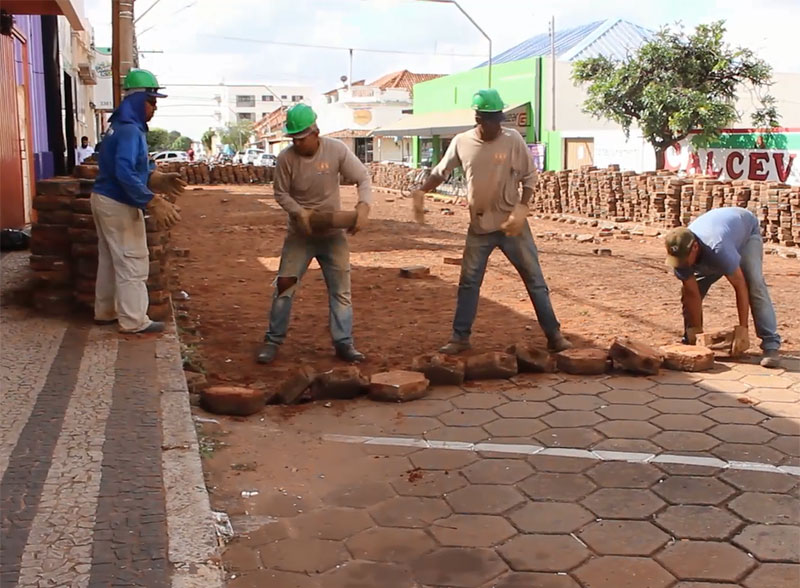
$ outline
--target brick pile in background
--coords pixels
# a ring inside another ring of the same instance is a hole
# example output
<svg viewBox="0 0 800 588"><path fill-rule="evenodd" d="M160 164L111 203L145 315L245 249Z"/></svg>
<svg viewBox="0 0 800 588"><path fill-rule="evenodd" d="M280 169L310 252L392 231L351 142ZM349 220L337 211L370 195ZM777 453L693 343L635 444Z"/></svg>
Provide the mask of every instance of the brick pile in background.
<svg viewBox="0 0 800 588"><path fill-rule="evenodd" d="M372 184L376 186L396 190L408 190L412 182L412 178L408 177L416 170L405 165L392 163L369 163L368 168L371 176Z"/></svg>
<svg viewBox="0 0 800 588"><path fill-rule="evenodd" d="M265 166L258 166L239 164L209 164L202 162L171 162L158 164L158 170L165 172L178 172L189 185L238 184L265 184L273 181L274 173L274 168Z"/></svg>
<svg viewBox="0 0 800 588"><path fill-rule="evenodd" d="M660 228L669 228L686 225L708 210L721 207L736 206L747 208L755 214L760 222L765 241L788 246L800 245L800 187L773 182L741 180L725 181L703 176L681 177L669 171L649 172L638 174L628 171L620 172L618 166L601 169L585 166L576 170L541 173L531 205L532 211L548 214L572 214L620 222L638 222Z"/></svg>
<svg viewBox="0 0 800 588"><path fill-rule="evenodd" d="M98 253L97 236L89 199L95 180L83 178L58 177L37 182L37 194L33 203L37 219L32 228L30 264L36 276L36 284L33 296L34 305L40 310L53 314L68 314L76 305L93 308ZM169 279L168 266L169 232L157 230L149 218L146 222L150 267L150 272L147 283L150 300L149 317L160 321L169 315Z"/></svg>

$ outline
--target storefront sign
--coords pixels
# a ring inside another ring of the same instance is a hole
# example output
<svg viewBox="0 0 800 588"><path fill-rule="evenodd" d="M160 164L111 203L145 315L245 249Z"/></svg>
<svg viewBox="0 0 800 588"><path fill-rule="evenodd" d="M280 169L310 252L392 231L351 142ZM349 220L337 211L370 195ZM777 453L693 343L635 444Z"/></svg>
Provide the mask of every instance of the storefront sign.
<svg viewBox="0 0 800 588"><path fill-rule="evenodd" d="M95 56L94 68L97 75L97 84L94 89L94 101L96 105L96 110L101 111L113 111L113 87L111 50L106 48L95 48Z"/></svg>
<svg viewBox="0 0 800 588"><path fill-rule="evenodd" d="M665 166L668 170L684 171L689 175L707 175L723 180L736 180L740 179L768 181L773 181L795 185L800 184L800 162L796 161L800 150L752 149L691 149L685 142L667 150Z"/></svg>

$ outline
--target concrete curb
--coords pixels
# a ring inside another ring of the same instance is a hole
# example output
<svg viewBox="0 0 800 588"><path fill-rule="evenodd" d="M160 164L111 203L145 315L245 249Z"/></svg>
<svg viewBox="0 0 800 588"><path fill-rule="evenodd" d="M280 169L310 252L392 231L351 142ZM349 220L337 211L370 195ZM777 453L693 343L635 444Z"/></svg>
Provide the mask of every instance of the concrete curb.
<svg viewBox="0 0 800 588"><path fill-rule="evenodd" d="M161 398L162 446L162 467L165 491L168 535L168 555L172 568L172 588L220 588L224 587L223 572L219 565L219 546L213 521L209 498L205 484L199 450L199 445L189 405L189 394L182 367L180 345L175 324L172 320L156 345L156 360Z"/></svg>

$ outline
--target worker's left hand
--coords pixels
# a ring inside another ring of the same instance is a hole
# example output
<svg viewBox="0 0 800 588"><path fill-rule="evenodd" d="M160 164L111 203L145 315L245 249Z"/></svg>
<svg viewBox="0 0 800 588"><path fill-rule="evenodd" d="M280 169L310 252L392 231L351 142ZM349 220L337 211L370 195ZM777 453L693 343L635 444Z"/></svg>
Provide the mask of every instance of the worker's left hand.
<svg viewBox="0 0 800 588"><path fill-rule="evenodd" d="M737 357L743 355L750 347L748 330L748 326L736 326L734 329L734 337L731 349L731 357Z"/></svg>
<svg viewBox="0 0 800 588"><path fill-rule="evenodd" d="M349 233L353 235L363 229L367 224L369 216L370 206L364 202L360 202L355 206L356 218L354 225L349 229Z"/></svg>
<svg viewBox="0 0 800 588"><path fill-rule="evenodd" d="M148 186L153 192L165 194L176 197L180 195L184 190L187 184L182 179L180 173L174 172L167 173L155 171L151 173L148 183Z"/></svg>
<svg viewBox="0 0 800 588"><path fill-rule="evenodd" d="M529 211L528 206L519 202L514 207L508 218L499 228L508 236L514 237L521 234L525 225L527 222L527 215Z"/></svg>
<svg viewBox="0 0 800 588"><path fill-rule="evenodd" d="M149 213L160 227L168 229L181 220L179 208L159 195L155 195L151 200L147 208Z"/></svg>

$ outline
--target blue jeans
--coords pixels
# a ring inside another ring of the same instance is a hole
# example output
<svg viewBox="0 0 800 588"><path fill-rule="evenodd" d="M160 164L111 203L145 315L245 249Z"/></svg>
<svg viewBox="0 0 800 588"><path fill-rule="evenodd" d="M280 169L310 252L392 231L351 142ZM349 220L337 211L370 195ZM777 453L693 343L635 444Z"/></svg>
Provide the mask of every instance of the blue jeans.
<svg viewBox="0 0 800 588"><path fill-rule="evenodd" d="M287 333L294 294L312 259L316 258L321 267L329 295L330 321L330 331L334 345L352 344L353 310L352 312L349 254L348 244L344 231L337 231L333 234L319 237L307 237L291 233L287 235L283 246L278 274L278 278L294 278L296 282L282 291L276 286L270 313L269 327L264 340L279 345L283 343Z"/></svg>
<svg viewBox="0 0 800 588"><path fill-rule="evenodd" d="M547 286L541 270L537 250L529 227L526 223L520 236L510 237L499 231L486 234L477 234L469 230L463 255L455 316L453 323L453 340L468 340L477 311L480 295L480 290L486 270L488 259L495 248L499 247L521 276L530 297L540 325L548 339L558 333L560 328L552 307Z"/></svg>
<svg viewBox="0 0 800 588"><path fill-rule="evenodd" d="M761 346L762 350L779 350L781 343L781 338L777 331L777 320L776 315L763 274L763 244L762 237L758 234L754 234L745 243L740 253L741 257L740 266L748 286L749 296L749 301L757 335L762 341ZM711 286L724 276L720 273L704 274L696 272L695 276L702 299L704 298Z"/></svg>

